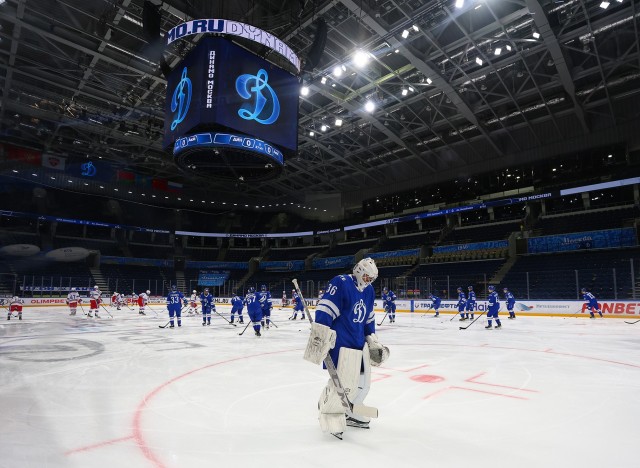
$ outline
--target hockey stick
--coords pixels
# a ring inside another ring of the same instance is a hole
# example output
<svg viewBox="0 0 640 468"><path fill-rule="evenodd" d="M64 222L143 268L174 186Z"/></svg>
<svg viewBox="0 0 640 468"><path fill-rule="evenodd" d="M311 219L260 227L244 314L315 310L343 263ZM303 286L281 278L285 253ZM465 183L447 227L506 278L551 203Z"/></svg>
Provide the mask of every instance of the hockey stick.
<svg viewBox="0 0 640 468"><path fill-rule="evenodd" d="M17 318L19 316L17 311L15 316L14 314L10 309L5 306L2 307L9 313L9 315L15 318Z"/></svg>
<svg viewBox="0 0 640 468"><path fill-rule="evenodd" d="M430 310L432 309L432 306L429 306L427 310L422 314L423 318L429 311Z"/></svg>
<svg viewBox="0 0 640 468"><path fill-rule="evenodd" d="M225 317L219 313L214 309L214 313L222 318L230 324L230 325L237 326L236 324L231 322Z"/></svg>
<svg viewBox="0 0 640 468"><path fill-rule="evenodd" d="M451 321L461 312L457 311L459 312L456 312L452 318L449 320Z"/></svg>
<svg viewBox="0 0 640 468"><path fill-rule="evenodd" d="M268 320L267 324L271 324L273 325L277 328L279 328L270 317L265 319Z"/></svg>
<svg viewBox="0 0 640 468"><path fill-rule="evenodd" d="M327 353L323 361L329 373L332 382L340 399L342 405L347 412L355 415L359 415L372 418L378 418L378 412L377 408L364 405L354 405L348 398L339 378L337 371L330 355ZM292 281L297 292L302 300L310 324L314 323L298 284L297 279L294 278Z"/></svg>
<svg viewBox="0 0 640 468"><path fill-rule="evenodd" d="M466 330L468 328L480 318L486 313L484 312L482 312L478 317L473 320L470 324L465 327L459 327L460 330Z"/></svg>
<svg viewBox="0 0 640 468"><path fill-rule="evenodd" d="M113 317L104 305L101 302L100 306L106 311L109 316L113 319Z"/></svg>
<svg viewBox="0 0 640 468"><path fill-rule="evenodd" d="M377 324L378 326L382 325L382 324L386 318L389 312L387 311L384 316L381 322Z"/></svg>
<svg viewBox="0 0 640 468"><path fill-rule="evenodd" d="M157 311L155 309L151 308L151 307L148 303L144 305L149 308L149 309L153 311L156 316L156 318L159 318Z"/></svg>
<svg viewBox="0 0 640 468"><path fill-rule="evenodd" d="M163 329L167 327L170 323L172 321L168 321L164 326L160 325L159 324L159 328L163 328Z"/></svg>
<svg viewBox="0 0 640 468"><path fill-rule="evenodd" d="M249 319L246 326L245 327L242 332L239 333L240 336L244 334L244 333L247 329L252 323L253 322Z"/></svg>
<svg viewBox="0 0 640 468"><path fill-rule="evenodd" d="M634 324L640 322L640 319L632 322L629 322L625 321L625 323L630 324Z"/></svg>
<svg viewBox="0 0 640 468"><path fill-rule="evenodd" d="M84 316L87 316L87 314L82 306L82 303L80 302L78 302L78 304L80 307Z"/></svg>

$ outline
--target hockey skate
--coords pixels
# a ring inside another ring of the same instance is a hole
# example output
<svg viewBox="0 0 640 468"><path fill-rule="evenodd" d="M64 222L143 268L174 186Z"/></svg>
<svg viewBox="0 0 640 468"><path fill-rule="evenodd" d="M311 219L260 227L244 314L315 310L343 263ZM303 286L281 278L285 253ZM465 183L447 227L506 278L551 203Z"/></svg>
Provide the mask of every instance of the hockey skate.
<svg viewBox="0 0 640 468"><path fill-rule="evenodd" d="M11 315L10 313L7 317L7 320L10 320L11 316Z"/></svg>
<svg viewBox="0 0 640 468"><path fill-rule="evenodd" d="M489 324L490 325L485 326L485 329L492 329L493 327L493 326Z"/></svg>
<svg viewBox="0 0 640 468"><path fill-rule="evenodd" d="M256 336L259 337L261 336L261 334L259 330L256 330L255 333Z"/></svg>
<svg viewBox="0 0 640 468"><path fill-rule="evenodd" d="M343 432L337 432L336 433L332 433L330 434L340 440L343 440Z"/></svg>
<svg viewBox="0 0 640 468"><path fill-rule="evenodd" d="M20 319L18 320L22 320L22 314L19 314L18 318Z"/></svg>
<svg viewBox="0 0 640 468"><path fill-rule="evenodd" d="M146 315L143 311L139 311L139 315Z"/></svg>
<svg viewBox="0 0 640 468"><path fill-rule="evenodd" d="M92 312L89 312L87 315L87 317L92 318L93 318Z"/></svg>
<svg viewBox="0 0 640 468"><path fill-rule="evenodd" d="M170 324L169 328L174 328L174 324Z"/></svg>
<svg viewBox="0 0 640 468"><path fill-rule="evenodd" d="M495 328L495 329L499 329L502 328L501 324L497 324Z"/></svg>
<svg viewBox="0 0 640 468"><path fill-rule="evenodd" d="M360 421L351 417L347 416L346 418L346 422L347 426L365 429L369 429L369 422L366 422Z"/></svg>
<svg viewBox="0 0 640 468"><path fill-rule="evenodd" d="M466 321L466 318L462 317L458 320L461 321Z"/></svg>
<svg viewBox="0 0 640 468"><path fill-rule="evenodd" d="M95 313L95 318L100 318L100 315L99 317L97 310Z"/></svg>

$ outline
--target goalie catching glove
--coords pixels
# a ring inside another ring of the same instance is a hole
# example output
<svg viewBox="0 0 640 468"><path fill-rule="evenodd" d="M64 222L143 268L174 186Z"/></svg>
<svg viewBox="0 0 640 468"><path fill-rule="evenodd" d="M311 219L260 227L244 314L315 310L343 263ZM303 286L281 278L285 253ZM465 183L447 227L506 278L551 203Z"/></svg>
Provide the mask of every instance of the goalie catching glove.
<svg viewBox="0 0 640 468"><path fill-rule="evenodd" d="M315 322L311 324L311 331L304 355L304 359L315 364L321 364L329 351L331 349L335 346L336 338L336 332L328 327L324 325Z"/></svg>
<svg viewBox="0 0 640 468"><path fill-rule="evenodd" d="M366 337L366 341L369 347L369 351L371 363L371 365L375 366L379 366L388 359L390 353L389 348L379 343L378 338L376 334L372 334Z"/></svg>

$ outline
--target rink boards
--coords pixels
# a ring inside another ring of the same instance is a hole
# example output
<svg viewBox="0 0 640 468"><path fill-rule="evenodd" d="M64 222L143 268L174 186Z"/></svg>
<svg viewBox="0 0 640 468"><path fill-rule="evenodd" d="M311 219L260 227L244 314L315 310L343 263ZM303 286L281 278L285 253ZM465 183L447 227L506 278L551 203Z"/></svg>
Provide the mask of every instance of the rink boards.
<svg viewBox="0 0 640 468"><path fill-rule="evenodd" d="M514 307L515 313L520 316L556 316L560 317L577 316L588 316L589 312L583 301L517 301ZM640 315L640 301L633 301L603 300L599 302L604 316L615 318L622 318ZM432 302L428 300L396 300L396 313L433 313ZM26 307L35 307L66 306L65 298L22 298ZM442 301L439 313L450 314L457 314L457 301ZM476 312L481 313L487 311L487 301L477 301ZM149 304L162 306L166 303L164 297L152 297ZM216 304L221 305L230 304L230 298L215 298ZM377 312L384 312L384 307L381 300L375 300L375 308ZM0 298L0 306L8 306L10 298ZM282 299L273 299L273 307L282 307ZM307 305L313 309L317 304L318 300L308 300ZM506 312L506 302L500 301L500 312ZM84 298L83 305L88 305L88 299ZM109 305L108 299L103 305ZM128 303L133 305L129 298ZM289 304L286 308L292 308Z"/></svg>

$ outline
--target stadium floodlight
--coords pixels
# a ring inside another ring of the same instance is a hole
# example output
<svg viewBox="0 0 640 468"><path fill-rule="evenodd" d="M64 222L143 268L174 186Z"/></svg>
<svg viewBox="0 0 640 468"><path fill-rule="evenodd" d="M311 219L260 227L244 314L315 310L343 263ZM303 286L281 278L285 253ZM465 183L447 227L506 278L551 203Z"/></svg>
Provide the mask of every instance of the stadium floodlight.
<svg viewBox="0 0 640 468"><path fill-rule="evenodd" d="M374 102L370 100L368 100L365 104L365 106L364 107L367 112L371 113L375 110L375 106L376 107Z"/></svg>
<svg viewBox="0 0 640 468"><path fill-rule="evenodd" d="M501 54L502 50L501 48L496 48L494 52L494 55L499 56Z"/></svg>
<svg viewBox="0 0 640 468"><path fill-rule="evenodd" d="M363 51L360 50L355 53L354 58L354 63L357 67L361 68L365 66L369 61L369 54Z"/></svg>
<svg viewBox="0 0 640 468"><path fill-rule="evenodd" d="M432 80L429 78L427 78L426 81L428 85L431 85L432 84Z"/></svg>
<svg viewBox="0 0 640 468"><path fill-rule="evenodd" d="M483 65L483 61L480 57L476 57L475 61L478 65L482 66Z"/></svg>
<svg viewBox="0 0 640 468"><path fill-rule="evenodd" d="M406 96L408 94L408 90L405 88L403 88L401 92L402 96Z"/></svg>
<svg viewBox="0 0 640 468"><path fill-rule="evenodd" d="M327 80L327 78L326 77L322 77L321 79L321 83L324 84L326 84Z"/></svg>
<svg viewBox="0 0 640 468"><path fill-rule="evenodd" d="M456 0L455 5L456 8L462 8L464 5L464 0Z"/></svg>
<svg viewBox="0 0 640 468"><path fill-rule="evenodd" d="M336 118L335 121L335 126L339 127L342 126L343 122L343 120L338 118Z"/></svg>
<svg viewBox="0 0 640 468"><path fill-rule="evenodd" d="M538 39L540 38L540 34L537 32L533 32L532 37L533 35L534 39Z"/></svg>
<svg viewBox="0 0 640 468"><path fill-rule="evenodd" d="M401 36L404 40L405 39L409 36L409 31L405 29L401 34Z"/></svg>
<svg viewBox="0 0 640 468"><path fill-rule="evenodd" d="M326 132L328 128L327 125L322 125L321 127L321 131L324 132Z"/></svg>
<svg viewBox="0 0 640 468"><path fill-rule="evenodd" d="M609 7L610 6L610 2L606 1L603 1L602 3L601 1L600 8L605 9Z"/></svg>
<svg viewBox="0 0 640 468"><path fill-rule="evenodd" d="M340 66L336 66L333 68L333 72L332 72L335 77L339 77L342 75L343 71L341 67Z"/></svg>
<svg viewBox="0 0 640 468"><path fill-rule="evenodd" d="M301 89L301 95L304 96L308 96L309 94L309 87L305 86L304 85Z"/></svg>

